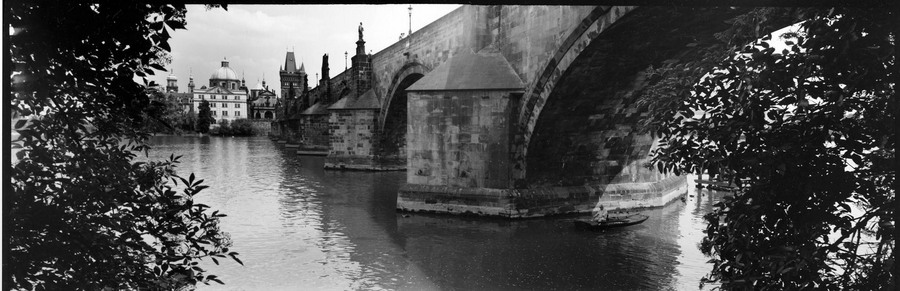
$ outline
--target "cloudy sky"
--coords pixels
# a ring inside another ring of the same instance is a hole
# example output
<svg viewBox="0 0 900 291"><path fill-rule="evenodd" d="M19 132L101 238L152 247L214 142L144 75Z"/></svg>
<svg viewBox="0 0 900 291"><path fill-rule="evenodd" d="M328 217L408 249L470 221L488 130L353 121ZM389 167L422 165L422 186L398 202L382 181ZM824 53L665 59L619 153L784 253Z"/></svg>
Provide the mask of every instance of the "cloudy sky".
<svg viewBox="0 0 900 291"><path fill-rule="evenodd" d="M358 24L363 23L366 49L375 53L397 41L400 34L409 31L409 5L229 5L227 11L220 9L207 10L203 5L188 5L187 30L177 30L170 41L172 61L170 68L178 78L180 92L187 92L188 76L192 73L197 87L208 84L209 77L219 66L224 57L228 59L231 68L240 76L244 75L248 86L253 87L265 77L268 86L279 94L278 83L278 70L284 63L285 53L289 50L294 52L298 62L304 62L306 71L309 76L310 86L314 86L316 73L321 74L322 54L329 54L330 75L335 76L344 70L344 52L354 55ZM415 31L454 10L461 5L434 5L414 4L412 12L412 30ZM162 72L150 78L160 84L165 84L166 72Z"/></svg>

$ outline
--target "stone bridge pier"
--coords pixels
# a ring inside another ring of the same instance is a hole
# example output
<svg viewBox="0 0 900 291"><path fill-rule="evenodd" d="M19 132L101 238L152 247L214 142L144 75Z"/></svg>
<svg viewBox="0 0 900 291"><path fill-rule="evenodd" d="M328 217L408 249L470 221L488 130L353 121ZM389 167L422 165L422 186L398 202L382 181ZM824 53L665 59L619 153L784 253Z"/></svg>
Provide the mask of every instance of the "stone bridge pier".
<svg viewBox="0 0 900 291"><path fill-rule="evenodd" d="M648 68L675 65L700 53L700 49L718 46L714 34L729 28L725 21L747 10L724 8L619 7L576 7L560 12L554 8L523 6L504 6L485 9L486 26L476 28L488 30L477 34L493 38L488 45L471 53L459 52L408 88L407 182L398 195L398 210L495 216L514 218L589 212L600 200L613 210L663 206L687 192L686 177L660 174L649 162L649 155L657 141L637 126L648 114L636 101L650 81L644 74ZM560 15L581 20L567 26Z"/></svg>

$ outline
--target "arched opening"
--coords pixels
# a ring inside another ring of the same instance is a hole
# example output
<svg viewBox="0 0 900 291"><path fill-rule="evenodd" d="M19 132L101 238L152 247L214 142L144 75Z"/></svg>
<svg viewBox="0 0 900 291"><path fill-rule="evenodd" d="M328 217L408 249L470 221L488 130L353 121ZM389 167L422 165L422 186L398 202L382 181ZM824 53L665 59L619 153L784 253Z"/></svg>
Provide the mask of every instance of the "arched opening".
<svg viewBox="0 0 900 291"><path fill-rule="evenodd" d="M254 118L256 119L260 119L260 114L257 110L254 114Z"/></svg>
<svg viewBox="0 0 900 291"><path fill-rule="evenodd" d="M644 133L639 126L646 114L636 101L644 92L649 80L643 73L649 68L681 63L699 55L701 50L718 44L714 34L730 27L724 21L746 11L745 9L707 8L640 7L624 16L591 41L577 56L565 70L545 98L532 103L543 104L532 118L535 125L527 140L525 181L531 186L567 186L593 184L652 182L662 177L650 167L648 156L654 140L648 133Z"/></svg>
<svg viewBox="0 0 900 291"><path fill-rule="evenodd" d="M274 117L274 115L272 111L265 111L264 116L265 119L273 119Z"/></svg>
<svg viewBox="0 0 900 291"><path fill-rule="evenodd" d="M389 100L387 111L383 114L384 118L383 125L379 141L379 156L386 157L398 157L405 158L405 154L407 127L407 93L406 89L425 75L419 73L413 73L406 76L400 81Z"/></svg>

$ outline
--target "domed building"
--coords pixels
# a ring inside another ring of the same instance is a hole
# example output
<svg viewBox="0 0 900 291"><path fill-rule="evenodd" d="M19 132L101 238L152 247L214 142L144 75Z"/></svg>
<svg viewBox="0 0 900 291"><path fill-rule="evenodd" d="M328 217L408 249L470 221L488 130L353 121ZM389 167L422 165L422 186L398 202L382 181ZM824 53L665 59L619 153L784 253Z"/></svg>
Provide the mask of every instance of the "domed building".
<svg viewBox="0 0 900 291"><path fill-rule="evenodd" d="M221 61L221 67L211 74L208 87L205 86L192 92L193 96L192 102L194 112L199 112L199 107L201 100L207 100L210 104L212 117L218 121L222 119L231 120L242 118L248 118L248 91L243 80L239 79L234 70L230 68L227 60Z"/></svg>

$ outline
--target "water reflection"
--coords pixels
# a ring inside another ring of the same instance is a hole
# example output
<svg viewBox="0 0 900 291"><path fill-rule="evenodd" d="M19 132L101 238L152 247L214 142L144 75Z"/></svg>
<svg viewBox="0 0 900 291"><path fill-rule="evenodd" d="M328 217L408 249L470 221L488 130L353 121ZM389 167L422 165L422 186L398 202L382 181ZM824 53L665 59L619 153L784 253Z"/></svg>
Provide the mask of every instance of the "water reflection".
<svg viewBox="0 0 900 291"><path fill-rule="evenodd" d="M403 215L395 212L397 191L404 181L405 173L323 171L321 157L296 156L292 149L284 149L266 138L153 137L152 158L163 158L172 153L184 155L180 173L194 172L211 186L198 199L228 214L222 221L222 228L230 234L245 266L228 262L218 266L206 261L203 265L224 279L227 285L199 286L202 290L343 290L550 289L603 289L607 290L664 289L697 289L700 277L710 269L697 247L703 228L702 216L719 197L719 193L695 192L684 203L680 201L646 212L651 218L641 225L601 233L577 231L572 227L571 217L509 221L434 215Z"/></svg>

